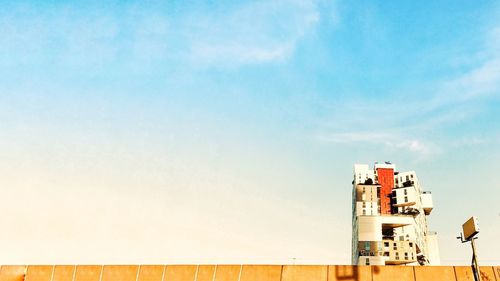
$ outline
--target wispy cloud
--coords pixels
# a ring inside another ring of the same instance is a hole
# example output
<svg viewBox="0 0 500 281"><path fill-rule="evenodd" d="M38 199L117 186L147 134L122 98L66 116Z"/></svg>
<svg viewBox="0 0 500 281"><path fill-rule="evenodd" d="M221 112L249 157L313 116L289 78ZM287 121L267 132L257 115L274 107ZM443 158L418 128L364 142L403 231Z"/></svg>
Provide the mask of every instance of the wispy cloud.
<svg viewBox="0 0 500 281"><path fill-rule="evenodd" d="M152 11L148 6L133 5L117 11L94 7L84 11L68 6L58 5L41 8L33 6L23 6L13 7L12 13L0 13L0 27L2 31L0 51L4 56L0 57L4 63L18 64L22 60L29 63L40 61L67 64L84 64L88 65L147 61L156 60L180 60L193 65L228 66L236 66L249 64L282 61L292 56L299 42L319 21L320 14L315 1L286 0L282 1L257 1L241 4L229 5L223 9L200 10L187 8L176 14L171 7Z"/></svg>
<svg viewBox="0 0 500 281"><path fill-rule="evenodd" d="M316 136L318 140L332 143L347 144L352 144L357 145L361 144L368 145L381 145L390 149L401 149L409 152L418 154L422 157L426 157L437 152L436 148L432 144L415 138L407 138L397 133L363 131L362 131L355 131L357 132L339 133L333 133L320 135Z"/></svg>
<svg viewBox="0 0 500 281"><path fill-rule="evenodd" d="M193 61L209 64L239 64L258 63L284 60L292 55L300 39L318 23L320 15L314 1L292 1L251 2L229 13L207 15L199 15L196 26L185 29L189 36L189 46L190 56Z"/></svg>
<svg viewBox="0 0 500 281"><path fill-rule="evenodd" d="M449 103L455 103L464 102L468 100L481 98L491 95L500 95L500 54L495 54L493 57L483 62L478 66L459 76L443 83L442 87L434 102L438 105L443 105Z"/></svg>
<svg viewBox="0 0 500 281"><path fill-rule="evenodd" d="M467 61L468 65L462 72L452 77L438 81L429 87L431 93L420 93L412 95L405 94L400 96L396 95L368 102L363 100L345 102L341 105L332 106L332 113L321 127L320 132L316 136L319 141L341 144L371 145L391 149L399 149L425 157L440 153L450 148L455 149L459 147L479 145L489 142L484 136L467 135L466 131L456 139L438 136L450 127L469 120L481 114L485 101L493 97L500 97L500 28L493 28L489 33L484 35L485 43L473 53L463 55L477 59L473 61L458 58L459 61Z"/></svg>

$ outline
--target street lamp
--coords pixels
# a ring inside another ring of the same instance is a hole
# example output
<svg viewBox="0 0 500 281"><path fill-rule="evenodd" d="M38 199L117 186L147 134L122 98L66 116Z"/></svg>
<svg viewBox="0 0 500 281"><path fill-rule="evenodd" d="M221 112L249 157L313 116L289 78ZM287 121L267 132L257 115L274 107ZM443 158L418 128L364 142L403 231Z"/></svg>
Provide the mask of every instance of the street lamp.
<svg viewBox="0 0 500 281"><path fill-rule="evenodd" d="M478 238L476 236L479 232L479 227L477 217L473 216L467 220L462 226L462 232L458 238L456 239L460 239L462 243L471 242L472 250L473 253L472 258L472 264L474 277L476 281L481 281L481 279L477 257L474 240Z"/></svg>

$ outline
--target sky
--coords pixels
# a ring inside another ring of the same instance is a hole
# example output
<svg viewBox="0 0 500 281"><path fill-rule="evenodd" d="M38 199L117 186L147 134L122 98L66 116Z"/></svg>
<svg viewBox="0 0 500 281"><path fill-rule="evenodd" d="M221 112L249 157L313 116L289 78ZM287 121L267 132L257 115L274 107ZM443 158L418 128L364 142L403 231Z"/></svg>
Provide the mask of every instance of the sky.
<svg viewBox="0 0 500 281"><path fill-rule="evenodd" d="M399 171L415 170L425 190L433 191L434 207L428 226L438 232L442 264L470 264L471 248L457 240L463 222L472 215L478 216L481 229L477 243L480 264L500 264L500 221L498 164L500 159L500 5L495 1L190 1L0 1L0 207L2 230L0 234L0 264L53 263L290 263L349 264L351 239L351 183L354 163L394 162Z"/></svg>

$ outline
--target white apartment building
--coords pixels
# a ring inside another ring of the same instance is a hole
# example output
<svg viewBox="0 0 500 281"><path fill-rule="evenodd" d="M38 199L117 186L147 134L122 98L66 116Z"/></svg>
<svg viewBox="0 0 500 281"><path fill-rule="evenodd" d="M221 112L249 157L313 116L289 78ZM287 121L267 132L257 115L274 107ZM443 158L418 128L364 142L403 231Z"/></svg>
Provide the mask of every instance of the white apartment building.
<svg viewBox="0 0 500 281"><path fill-rule="evenodd" d="M397 172L394 164L387 162L382 164L376 163L373 170L368 165L360 164L354 165L354 173L352 199L352 263L356 265L440 265L436 233L428 230L427 217L432 212L432 193L423 191L415 172Z"/></svg>

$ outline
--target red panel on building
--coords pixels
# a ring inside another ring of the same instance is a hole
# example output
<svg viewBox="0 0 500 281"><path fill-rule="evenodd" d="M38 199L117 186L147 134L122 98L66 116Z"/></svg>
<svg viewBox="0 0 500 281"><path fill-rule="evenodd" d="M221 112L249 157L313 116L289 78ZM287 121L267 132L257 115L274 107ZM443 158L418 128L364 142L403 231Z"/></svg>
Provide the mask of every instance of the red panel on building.
<svg viewBox="0 0 500 281"><path fill-rule="evenodd" d="M381 185L380 192L380 210L381 214L391 214L391 198L392 190L394 187L394 170L390 168L377 168L378 185Z"/></svg>

